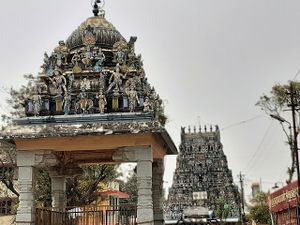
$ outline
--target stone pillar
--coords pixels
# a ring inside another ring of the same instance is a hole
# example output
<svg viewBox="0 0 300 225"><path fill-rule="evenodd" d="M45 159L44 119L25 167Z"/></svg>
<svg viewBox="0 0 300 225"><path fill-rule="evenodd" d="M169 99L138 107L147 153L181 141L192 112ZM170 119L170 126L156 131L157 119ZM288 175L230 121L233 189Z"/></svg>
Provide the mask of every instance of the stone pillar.
<svg viewBox="0 0 300 225"><path fill-rule="evenodd" d="M163 161L155 161L153 162L152 171L153 175L152 182L152 189L153 203L154 221L154 225L162 225L164 224L163 207L162 203L163 197L163 180L164 166Z"/></svg>
<svg viewBox="0 0 300 225"><path fill-rule="evenodd" d="M153 211L152 188L152 163L153 159L152 150L150 146L149 148L147 148L137 149L135 153L136 153L137 167L137 184L138 192L137 215L137 223L140 224L138 223L145 225L153 225Z"/></svg>
<svg viewBox="0 0 300 225"><path fill-rule="evenodd" d="M66 206L66 177L62 175L54 175L50 173L51 181L51 187L52 203L52 207L57 208L65 208Z"/></svg>
<svg viewBox="0 0 300 225"><path fill-rule="evenodd" d="M35 219L35 214L34 183L35 179L34 173L35 157L35 153L28 151L17 151L17 157L18 175L19 195L20 193L19 200L19 205L17 210L16 221L16 225L34 225Z"/></svg>

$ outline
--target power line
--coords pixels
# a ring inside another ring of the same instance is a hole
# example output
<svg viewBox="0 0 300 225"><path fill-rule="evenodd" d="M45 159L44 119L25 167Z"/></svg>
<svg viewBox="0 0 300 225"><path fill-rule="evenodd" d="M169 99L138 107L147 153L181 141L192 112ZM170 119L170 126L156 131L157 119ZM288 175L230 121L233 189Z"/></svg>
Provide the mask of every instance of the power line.
<svg viewBox="0 0 300 225"><path fill-rule="evenodd" d="M272 126L273 122L274 121L270 121L270 124L266 130L263 137L258 146L256 150L248 162L244 168L244 170L243 171L247 169L251 164L259 152L261 148L261 147L265 140Z"/></svg>
<svg viewBox="0 0 300 225"><path fill-rule="evenodd" d="M300 73L300 68L295 75L293 79L294 80L297 78Z"/></svg>
<svg viewBox="0 0 300 225"><path fill-rule="evenodd" d="M274 142L272 142L272 141L274 137L272 134L264 141L264 147L261 147L261 151L259 151L255 158L252 162L248 167L247 169L247 173L251 172L254 168L260 164L261 162L270 158L270 155L265 153L268 153L268 150L272 149Z"/></svg>
<svg viewBox="0 0 300 225"><path fill-rule="evenodd" d="M242 124L255 120L264 116L265 116L265 114L261 114L259 115L258 115L254 117L250 118L246 120L240 121L227 126L221 129L221 131L223 131L230 128L241 125Z"/></svg>

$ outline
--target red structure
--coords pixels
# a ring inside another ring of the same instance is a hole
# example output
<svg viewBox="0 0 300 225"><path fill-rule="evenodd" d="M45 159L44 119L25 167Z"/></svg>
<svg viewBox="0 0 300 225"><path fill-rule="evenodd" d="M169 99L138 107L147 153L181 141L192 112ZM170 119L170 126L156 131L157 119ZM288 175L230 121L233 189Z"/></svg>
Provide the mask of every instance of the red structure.
<svg viewBox="0 0 300 225"><path fill-rule="evenodd" d="M270 206L273 217L275 224L280 225L297 225L297 207L298 188L297 181L295 181L287 185L280 189L272 193L270 197Z"/></svg>

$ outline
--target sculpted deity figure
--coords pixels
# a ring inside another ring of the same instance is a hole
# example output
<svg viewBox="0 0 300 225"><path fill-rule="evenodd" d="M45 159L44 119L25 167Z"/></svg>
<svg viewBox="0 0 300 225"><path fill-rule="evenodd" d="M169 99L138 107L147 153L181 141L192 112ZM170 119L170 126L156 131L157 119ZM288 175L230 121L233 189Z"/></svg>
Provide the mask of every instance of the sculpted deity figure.
<svg viewBox="0 0 300 225"><path fill-rule="evenodd" d="M110 77L109 82L110 84L107 90L108 93L112 88L113 88L118 91L120 90L122 83L122 77L123 79L127 76L120 73L120 67L118 63L115 70L115 73L114 71Z"/></svg>
<svg viewBox="0 0 300 225"><path fill-rule="evenodd" d="M56 57L56 64L57 66L61 66L62 64L66 64L67 62L67 57L69 53L69 50L64 41L59 41L59 46L54 49L54 54Z"/></svg>
<svg viewBox="0 0 300 225"><path fill-rule="evenodd" d="M107 103L105 95L104 96L101 90L98 96L99 111L102 115L104 113L105 107Z"/></svg>
<svg viewBox="0 0 300 225"><path fill-rule="evenodd" d="M137 39L137 37L130 37L129 44L128 42L129 50L128 55L129 59L132 59L130 60L134 59L135 55L135 43Z"/></svg>
<svg viewBox="0 0 300 225"><path fill-rule="evenodd" d="M134 112L134 110L136 106L136 102L139 102L137 91L135 90L134 85L131 85L130 90L128 91L129 107L130 112Z"/></svg>
<svg viewBox="0 0 300 225"><path fill-rule="evenodd" d="M105 90L106 86L106 73L101 72L100 75L99 82L99 86L100 90Z"/></svg>
<svg viewBox="0 0 300 225"><path fill-rule="evenodd" d="M146 97L144 104L144 105L143 111L145 112L149 112L154 111L152 109L152 105L148 97Z"/></svg>
<svg viewBox="0 0 300 225"><path fill-rule="evenodd" d="M49 90L50 94L55 95L62 95L62 93L66 93L67 91L66 86L67 82L65 77L63 76L62 71L58 68L56 68L54 74L55 72L55 76L52 78L49 77L48 79L50 80Z"/></svg>
<svg viewBox="0 0 300 225"><path fill-rule="evenodd" d="M53 57L49 57L47 53L45 51L44 56L44 64L40 67L43 68L43 72L48 76L53 76L54 72L54 68L53 63L54 65L53 61Z"/></svg>
<svg viewBox="0 0 300 225"><path fill-rule="evenodd" d="M55 76L54 78L59 89L59 90L61 94L63 90L63 93L66 93L67 91L66 87L67 83L66 78L65 78L60 70L55 70Z"/></svg>
<svg viewBox="0 0 300 225"><path fill-rule="evenodd" d="M80 98L75 104L75 113L79 113L77 112L79 111L84 114L89 112L93 107L93 101L92 99L88 99L87 93L83 92L79 94L79 98Z"/></svg>
<svg viewBox="0 0 300 225"><path fill-rule="evenodd" d="M74 75L72 74L71 73L68 77L69 82L68 85L68 91L70 92L72 88L74 80Z"/></svg>
<svg viewBox="0 0 300 225"><path fill-rule="evenodd" d="M33 107L33 113L35 116L39 115L39 113L41 109L41 97L39 95L35 94L35 96L34 94L32 99Z"/></svg>
<svg viewBox="0 0 300 225"><path fill-rule="evenodd" d="M69 115L71 103L71 95L67 94L65 94L63 102L63 110L66 116L68 113Z"/></svg>
<svg viewBox="0 0 300 225"><path fill-rule="evenodd" d="M73 56L71 60L72 64L74 65L73 70L74 73L80 73L82 70L79 64L79 63L81 60L81 58L78 52L79 51L76 51Z"/></svg>
<svg viewBox="0 0 300 225"><path fill-rule="evenodd" d="M82 52L82 62L85 66L86 67L90 67L91 65L91 60L93 56L93 52L92 54L91 49L88 45L87 48L86 46L83 54Z"/></svg>
<svg viewBox="0 0 300 225"><path fill-rule="evenodd" d="M40 94L47 94L48 92L48 85L47 87L46 83L42 82L38 82L40 83L37 83L37 92Z"/></svg>
<svg viewBox="0 0 300 225"><path fill-rule="evenodd" d="M121 65L125 63L126 59L126 53L123 49L119 48L120 49L117 49L116 55L116 59L117 63L119 63Z"/></svg>
<svg viewBox="0 0 300 225"><path fill-rule="evenodd" d="M94 53L94 58L96 61L94 68L93 66L93 71L97 72L101 72L102 70L102 66L105 59L105 56L100 47L98 53L96 50Z"/></svg>

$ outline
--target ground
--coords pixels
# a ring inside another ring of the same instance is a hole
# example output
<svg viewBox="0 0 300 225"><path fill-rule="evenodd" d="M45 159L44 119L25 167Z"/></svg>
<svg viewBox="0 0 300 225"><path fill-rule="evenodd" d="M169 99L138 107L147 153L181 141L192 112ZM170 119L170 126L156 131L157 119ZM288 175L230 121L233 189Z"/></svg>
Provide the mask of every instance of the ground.
<svg viewBox="0 0 300 225"><path fill-rule="evenodd" d="M0 216L0 224L3 225L10 225L15 223L13 223L14 219L14 216Z"/></svg>

